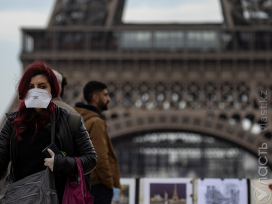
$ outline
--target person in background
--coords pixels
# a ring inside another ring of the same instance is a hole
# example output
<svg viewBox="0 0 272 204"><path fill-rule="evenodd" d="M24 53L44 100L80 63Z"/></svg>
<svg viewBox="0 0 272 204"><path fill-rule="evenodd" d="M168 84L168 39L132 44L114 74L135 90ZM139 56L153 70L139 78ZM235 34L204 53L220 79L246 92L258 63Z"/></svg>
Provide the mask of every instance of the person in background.
<svg viewBox="0 0 272 204"><path fill-rule="evenodd" d="M64 89L67 84L67 81L65 77L64 78L62 74L61 74L55 70L53 70L54 74L56 75L61 92L59 96L52 101L58 105L58 106L66 109L71 113L78 114L73 107L72 107L63 101L62 98L64 93Z"/></svg>
<svg viewBox="0 0 272 204"><path fill-rule="evenodd" d="M110 139L107 132L106 128L106 124L103 117L101 113L108 109L108 104L111 100L108 94L107 87L106 85L100 82L94 81L90 81L84 88L84 97L88 104L80 103L76 103L75 110L83 117L85 126L88 131L98 157L96 169L91 173L91 190L90 194L94 196L94 204L110 204L112 200L113 194L113 187L120 188L120 173L117 159Z"/></svg>

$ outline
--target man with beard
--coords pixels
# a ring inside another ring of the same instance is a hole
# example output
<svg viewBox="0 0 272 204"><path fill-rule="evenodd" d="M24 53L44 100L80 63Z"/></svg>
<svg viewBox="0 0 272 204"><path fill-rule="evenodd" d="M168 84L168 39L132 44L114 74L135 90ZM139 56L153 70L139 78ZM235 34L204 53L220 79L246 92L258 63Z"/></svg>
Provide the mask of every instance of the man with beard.
<svg viewBox="0 0 272 204"><path fill-rule="evenodd" d="M84 97L87 102L87 104L77 102L74 109L83 117L85 126L89 134L94 147L97 154L97 164L96 168L91 173L91 193L94 197L94 204L110 204L113 196L113 187L120 188L120 173L116 156L111 142L108 135L106 128L106 124L103 117L101 113L108 109L108 104L111 100L108 93L106 85L100 82L96 81L91 81L85 85L84 90Z"/></svg>

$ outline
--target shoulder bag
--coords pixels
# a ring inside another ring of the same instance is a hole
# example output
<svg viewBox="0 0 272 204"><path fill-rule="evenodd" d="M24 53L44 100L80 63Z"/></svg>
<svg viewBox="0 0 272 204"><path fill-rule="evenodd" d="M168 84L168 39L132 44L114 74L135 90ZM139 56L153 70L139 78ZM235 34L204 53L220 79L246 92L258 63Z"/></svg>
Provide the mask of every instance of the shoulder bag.
<svg viewBox="0 0 272 204"><path fill-rule="evenodd" d="M7 185L5 194L2 199L1 204L40 204L59 204L57 193L55 187L55 181L54 174L48 167L44 170L36 173L26 177L22 179ZM55 139L55 114L50 118L51 134L51 142L54 143Z"/></svg>
<svg viewBox="0 0 272 204"><path fill-rule="evenodd" d="M68 177L65 187L62 203L63 204L93 204L94 197L93 196L89 194L88 190L87 190L85 181L83 169L81 159L77 157L73 157L76 159L78 170L78 181L73 181Z"/></svg>

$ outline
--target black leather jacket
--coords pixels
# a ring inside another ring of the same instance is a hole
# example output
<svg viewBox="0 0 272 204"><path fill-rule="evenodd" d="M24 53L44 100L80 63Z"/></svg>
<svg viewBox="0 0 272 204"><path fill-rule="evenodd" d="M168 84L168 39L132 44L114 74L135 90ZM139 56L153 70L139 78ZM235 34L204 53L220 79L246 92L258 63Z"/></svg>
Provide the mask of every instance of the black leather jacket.
<svg viewBox="0 0 272 204"><path fill-rule="evenodd" d="M70 132L69 126L70 114L66 109L56 106L55 114L56 118L56 125L55 132L60 142L61 146L61 151L66 152L67 156L55 155L54 164L54 172L59 173L77 174L77 166L76 161L73 157L78 157L81 159L84 172L85 175L90 173L95 167L97 162L97 155L81 118L79 121L76 132ZM17 116L18 112L13 112L6 114L7 118L0 132L0 175L5 172L7 168L10 161L12 161L12 170L14 178L16 178L16 175L19 170L16 165L18 149L18 142L17 137L11 123ZM50 131L50 124L47 124L45 128L46 128Z"/></svg>

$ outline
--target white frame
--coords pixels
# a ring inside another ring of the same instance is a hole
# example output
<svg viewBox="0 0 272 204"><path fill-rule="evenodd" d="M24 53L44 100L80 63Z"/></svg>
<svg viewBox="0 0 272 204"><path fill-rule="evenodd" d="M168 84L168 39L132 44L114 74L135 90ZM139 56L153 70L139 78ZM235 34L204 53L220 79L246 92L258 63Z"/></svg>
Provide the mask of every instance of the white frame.
<svg viewBox="0 0 272 204"><path fill-rule="evenodd" d="M193 191L193 186L192 179L190 178L142 178L144 179L140 179L140 194L139 203L144 204L150 204L150 184L160 183L171 184L186 184L186 204L192 204L193 198L192 199Z"/></svg>
<svg viewBox="0 0 272 204"><path fill-rule="evenodd" d="M120 180L120 184L123 185L128 185L129 187L129 204L135 204L135 193L136 185L136 181L135 179L131 179L121 178Z"/></svg>
<svg viewBox="0 0 272 204"><path fill-rule="evenodd" d="M239 204L248 204L248 194L247 179L233 179L225 178L227 179L213 178L208 178L204 179L198 179L197 184L197 196L198 200L197 203L200 204L205 204L206 202L205 194L206 190L206 187L209 185L213 185L217 186L217 190L218 190L223 194L226 192L222 192L222 187L223 189L224 184L228 184L230 183L238 185L240 185L240 189L239 187L240 192L239 197L240 201Z"/></svg>

